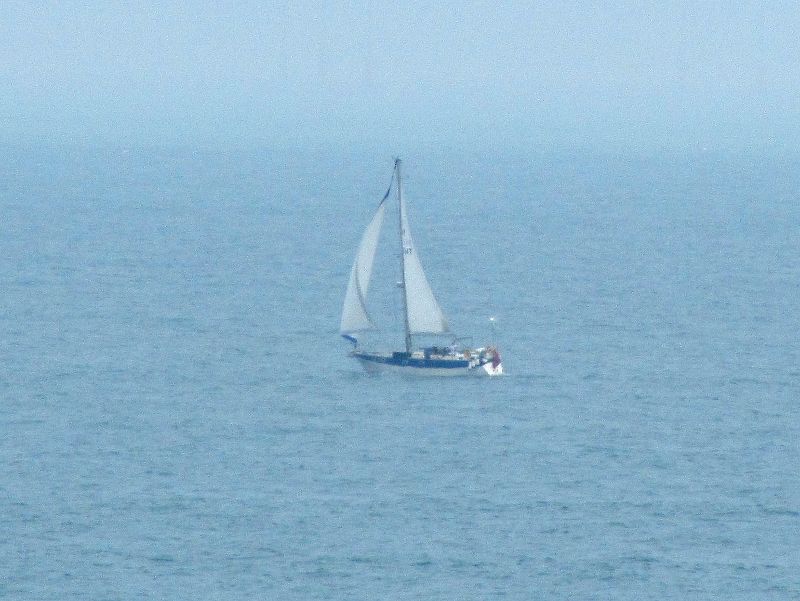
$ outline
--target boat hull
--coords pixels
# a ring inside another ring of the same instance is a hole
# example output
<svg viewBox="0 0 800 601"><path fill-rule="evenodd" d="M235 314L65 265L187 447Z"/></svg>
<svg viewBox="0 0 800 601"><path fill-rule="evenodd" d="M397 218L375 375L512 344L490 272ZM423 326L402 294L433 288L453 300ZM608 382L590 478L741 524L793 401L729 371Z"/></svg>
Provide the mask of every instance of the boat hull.
<svg viewBox="0 0 800 601"><path fill-rule="evenodd" d="M362 366L369 373L383 373L388 372L414 376L455 377L472 376L493 376L502 375L503 371L502 363L495 363L489 362L481 364L477 361L454 357L450 358L428 358L408 355L404 353L372 353L356 351L351 354Z"/></svg>

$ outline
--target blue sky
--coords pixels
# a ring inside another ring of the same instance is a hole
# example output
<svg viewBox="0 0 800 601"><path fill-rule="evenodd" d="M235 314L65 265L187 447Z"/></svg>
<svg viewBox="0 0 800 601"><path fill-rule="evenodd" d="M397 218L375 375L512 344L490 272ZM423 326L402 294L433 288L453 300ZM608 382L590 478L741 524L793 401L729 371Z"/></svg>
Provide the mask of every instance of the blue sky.
<svg viewBox="0 0 800 601"><path fill-rule="evenodd" d="M405 148L416 144L503 148L595 147L600 148L794 148L800 133L800 4L788 2L465 2L336 2L97 3L12 1L0 3L0 140L139 144L262 145L299 146L314 144Z"/></svg>

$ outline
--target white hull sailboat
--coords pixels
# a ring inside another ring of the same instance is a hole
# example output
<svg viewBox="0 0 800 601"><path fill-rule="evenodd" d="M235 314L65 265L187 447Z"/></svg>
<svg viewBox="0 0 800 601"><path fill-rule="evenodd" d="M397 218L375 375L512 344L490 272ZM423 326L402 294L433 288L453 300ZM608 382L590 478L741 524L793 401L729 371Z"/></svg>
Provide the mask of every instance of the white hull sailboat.
<svg viewBox="0 0 800 601"><path fill-rule="evenodd" d="M417 375L448 376L472 375L493 376L503 374L503 366L499 352L493 345L473 349L461 348L455 343L445 347L433 346L417 349L413 349L413 336L418 334L435 335L450 335L447 321L430 287L417 254L410 232L403 195L401 176L401 161L396 159L394 166L392 181L373 218L365 230L352 267L344 302L340 326L340 334L356 346L350 354L369 372L392 372ZM402 280L399 284L403 305L405 337L405 351L375 352L360 349L355 334L375 328L366 309L366 298L388 197L396 179L398 206Z"/></svg>

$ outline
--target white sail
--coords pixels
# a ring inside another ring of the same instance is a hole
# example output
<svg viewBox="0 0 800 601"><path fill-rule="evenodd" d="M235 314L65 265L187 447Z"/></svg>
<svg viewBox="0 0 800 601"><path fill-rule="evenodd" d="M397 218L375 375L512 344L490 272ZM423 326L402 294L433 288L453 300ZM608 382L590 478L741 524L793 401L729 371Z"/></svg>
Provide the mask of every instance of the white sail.
<svg viewBox="0 0 800 601"><path fill-rule="evenodd" d="M351 269L350 277L345 297L340 325L340 333L345 334L374 328L367 312L366 305L366 296L371 277L372 268L385 210L385 202L382 201L369 225L366 229L360 243L356 257Z"/></svg>
<svg viewBox="0 0 800 601"><path fill-rule="evenodd" d="M413 334L435 334L447 332L448 328L447 320L438 304L426 277L412 239L401 191L400 196L400 216L403 256L403 268L409 332Z"/></svg>

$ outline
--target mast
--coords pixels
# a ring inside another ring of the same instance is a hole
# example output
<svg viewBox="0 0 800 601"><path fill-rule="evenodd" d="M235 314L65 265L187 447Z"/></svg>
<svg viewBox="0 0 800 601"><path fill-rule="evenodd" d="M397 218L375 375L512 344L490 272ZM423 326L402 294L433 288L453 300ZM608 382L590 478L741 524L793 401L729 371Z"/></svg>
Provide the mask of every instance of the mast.
<svg viewBox="0 0 800 601"><path fill-rule="evenodd" d="M400 258L401 264L401 273L402 277L401 281L405 336L406 353L412 353L412 342L409 323L407 294L405 276L405 254L406 250L403 241L404 234L403 227L403 202L401 172L401 161L398 157L395 162L395 168L397 176L397 187L400 242L401 252Z"/></svg>

